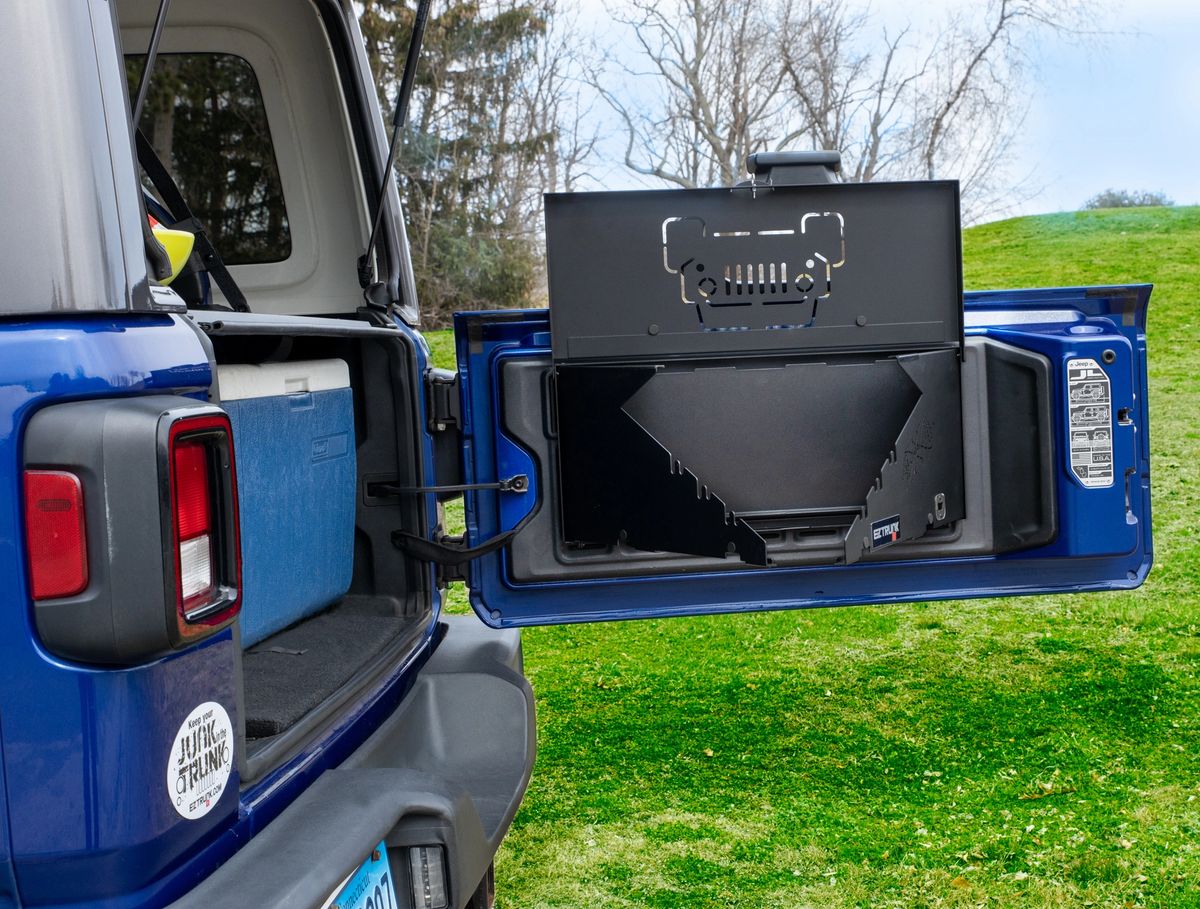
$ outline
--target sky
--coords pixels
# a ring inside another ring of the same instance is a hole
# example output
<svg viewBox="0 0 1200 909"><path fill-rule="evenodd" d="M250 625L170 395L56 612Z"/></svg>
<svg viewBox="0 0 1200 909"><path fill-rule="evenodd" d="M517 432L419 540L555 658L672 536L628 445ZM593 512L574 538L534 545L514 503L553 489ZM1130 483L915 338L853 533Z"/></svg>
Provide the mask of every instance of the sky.
<svg viewBox="0 0 1200 909"><path fill-rule="evenodd" d="M1085 43L1047 37L1038 51L1031 104L1016 150L1013 175L1030 177L1036 195L1016 206L1015 213L1026 214L1077 209L1090 197L1107 188L1161 191L1179 204L1200 204L1200 0L1131 0L1107 5L1107 19L1097 24L1105 35ZM954 0L877 0L871 5L884 20L920 19L920 11L954 6Z"/></svg>
<svg viewBox="0 0 1200 909"><path fill-rule="evenodd" d="M1200 0L1098 0L1105 12L1097 27L1104 34L1084 42L1055 37L1044 37L1034 53L1038 65L1031 81L1032 95L1029 110L1015 148L1011 174L1026 181L1027 194L1007 214L1027 214L1078 209L1088 198L1107 188L1160 191L1179 204L1200 204ZM879 23L891 27L933 25L947 10L980 0L874 0L868 5ZM601 21L607 17L608 0L567 0L566 6L578 6L584 20Z"/></svg>
<svg viewBox="0 0 1200 909"><path fill-rule="evenodd" d="M1108 187L1160 190L1180 204L1200 204L1200 0L1134 0L1121 11L1118 28L1099 51L1062 44L1047 49L1039 86L1026 122L1027 137L1021 145L1018 164L1036 171L1035 181L1043 186L1040 194L1023 206L1026 213L1072 209L1097 192Z"/></svg>

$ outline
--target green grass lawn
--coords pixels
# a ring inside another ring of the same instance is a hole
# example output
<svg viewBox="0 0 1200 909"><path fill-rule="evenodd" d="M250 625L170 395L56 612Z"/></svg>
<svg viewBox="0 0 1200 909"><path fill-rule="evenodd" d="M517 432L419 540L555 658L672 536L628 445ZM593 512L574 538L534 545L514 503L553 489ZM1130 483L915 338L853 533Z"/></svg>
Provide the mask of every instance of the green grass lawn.
<svg viewBox="0 0 1200 909"><path fill-rule="evenodd" d="M498 905L505 909L557 907L1200 907L1200 531L1200 208L1073 213L1013 220L972 228L963 237L967 286L976 288L1154 281L1149 330L1156 566L1144 588L1126 593L939 603L532 629L525 633L526 667L538 696L540 754L528 795L497 861ZM431 338L444 366L454 360L447 335Z"/></svg>

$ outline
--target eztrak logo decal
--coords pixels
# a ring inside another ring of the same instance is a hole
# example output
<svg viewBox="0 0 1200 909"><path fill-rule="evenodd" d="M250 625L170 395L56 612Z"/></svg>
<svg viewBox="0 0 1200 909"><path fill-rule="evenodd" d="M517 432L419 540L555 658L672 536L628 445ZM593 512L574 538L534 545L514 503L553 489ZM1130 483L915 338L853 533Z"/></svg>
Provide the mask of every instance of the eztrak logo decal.
<svg viewBox="0 0 1200 909"><path fill-rule="evenodd" d="M873 522L871 526L871 549L874 550L895 543L900 537L900 515L894 515Z"/></svg>

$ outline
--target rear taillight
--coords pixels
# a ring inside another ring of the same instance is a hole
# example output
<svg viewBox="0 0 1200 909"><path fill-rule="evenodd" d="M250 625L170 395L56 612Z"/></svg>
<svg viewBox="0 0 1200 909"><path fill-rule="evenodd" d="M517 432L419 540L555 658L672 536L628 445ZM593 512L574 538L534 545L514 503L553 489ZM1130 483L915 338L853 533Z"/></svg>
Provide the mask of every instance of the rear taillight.
<svg viewBox="0 0 1200 909"><path fill-rule="evenodd" d="M193 439L177 442L172 451L172 476L174 499L174 520L178 551L180 592L185 612L204 605L211 596L215 581L212 553L213 534L210 471L210 448L203 440Z"/></svg>
<svg viewBox="0 0 1200 909"><path fill-rule="evenodd" d="M193 639L207 634L213 626L225 623L240 607L240 549L237 536L236 489L230 423L226 416L210 414L176 421L169 432L170 541L168 558L174 560L176 628L181 639Z"/></svg>
<svg viewBox="0 0 1200 909"><path fill-rule="evenodd" d="M141 394L58 403L37 409L24 426L20 507L24 521L22 542L33 619L41 646L56 657L88 664L129 666L157 659L224 632L236 619L240 606L241 577L234 452L229 418L219 407L178 395ZM11 543L0 529L0 550Z"/></svg>
<svg viewBox="0 0 1200 909"><path fill-rule="evenodd" d="M86 589L88 581L88 563L82 487L79 477L70 472L50 470L25 470L24 478L26 543L29 561L32 599L37 600L72 596Z"/></svg>

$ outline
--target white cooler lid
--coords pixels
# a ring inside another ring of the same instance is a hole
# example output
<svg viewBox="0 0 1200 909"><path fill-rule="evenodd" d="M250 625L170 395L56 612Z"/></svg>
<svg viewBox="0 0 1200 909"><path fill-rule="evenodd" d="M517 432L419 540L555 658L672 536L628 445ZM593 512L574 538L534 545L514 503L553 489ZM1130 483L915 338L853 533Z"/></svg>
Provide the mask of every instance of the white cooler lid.
<svg viewBox="0 0 1200 909"><path fill-rule="evenodd" d="M222 401L230 401L324 391L349 387L349 371L346 362L340 359L328 359L262 364L217 365L218 393Z"/></svg>

